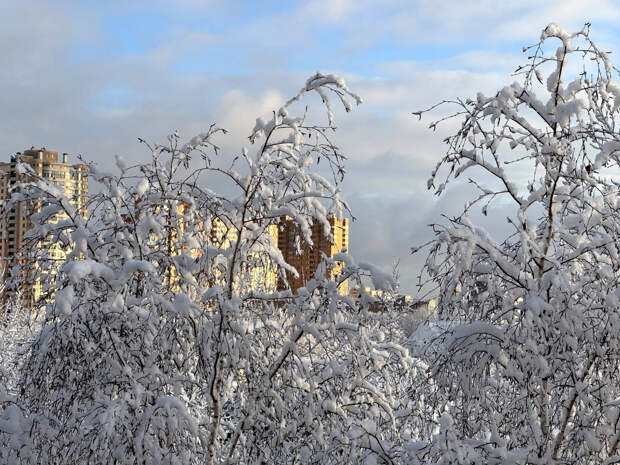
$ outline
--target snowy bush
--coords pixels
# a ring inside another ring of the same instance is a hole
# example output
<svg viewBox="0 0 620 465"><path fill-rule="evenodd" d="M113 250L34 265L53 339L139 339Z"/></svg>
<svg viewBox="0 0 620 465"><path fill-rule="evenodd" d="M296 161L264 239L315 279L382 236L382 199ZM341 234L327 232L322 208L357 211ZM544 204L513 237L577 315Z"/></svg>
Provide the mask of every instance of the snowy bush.
<svg viewBox="0 0 620 465"><path fill-rule="evenodd" d="M458 107L453 116L461 120L459 131L445 140L449 149L434 171L428 185L440 195L450 181L469 172L479 194L465 205L463 212L445 223L432 225L437 237L431 243L425 269L439 290L438 315L454 323L443 335L443 351L431 368L432 381L419 388L427 390L427 402L435 406L427 418L426 442L413 448L412 457L425 463L492 464L608 464L620 462L620 343L620 206L618 198L620 150L620 87L608 54L598 49L590 39L588 27L571 35L552 23L544 29L539 43L526 49L531 54L528 64L516 70L521 79L489 97L479 93L475 98L441 103ZM508 222L511 234L497 239L470 218L478 209L491 220ZM507 218L494 216L497 211L509 211ZM550 44L560 45L548 54Z"/></svg>
<svg viewBox="0 0 620 465"><path fill-rule="evenodd" d="M389 311L381 322L369 316L365 298L355 301L338 293L338 283L325 279L323 271L334 264L327 258L313 279L294 296L290 291L277 292L262 277L276 269L285 280L284 269L293 272L274 243L269 233L283 215L294 218L309 243L312 220L329 229L328 215L346 212L337 184L343 174L343 157L330 140L332 113L329 98L335 96L349 111L349 100L360 101L338 77L316 73L296 96L274 112L269 122L259 119L249 138L257 150L242 149L236 157L223 157L214 140L223 130L215 126L183 145L177 133L169 136L165 145L148 145L152 160L132 166L117 156L118 176L90 166L91 180L100 183L88 200L88 215L85 219L56 187L41 179L23 184L13 201L28 199L43 208L34 216L26 256L38 261L44 295L53 296L38 303L46 308L45 322L21 373L19 402L3 412L0 421L0 457L5 463L172 464L255 463L353 463L365 460L389 460L401 449L395 406L399 406L410 363L406 350L385 336L391 325ZM307 117L289 116L294 103L311 91L317 92L328 108L329 127L308 124ZM58 270L40 258L40 242L70 248L66 263ZM360 275L374 269L366 264L358 266L352 258L342 253L338 259L347 263L339 279L361 284ZM335 175L331 182L314 168L319 162ZM220 193L205 187L221 185L220 177L229 183Z"/></svg>
<svg viewBox="0 0 620 465"><path fill-rule="evenodd" d="M0 399L11 398L16 392L20 365L29 346L36 335L40 326L36 316L27 309L22 308L19 297L7 299L0 311Z"/></svg>
<svg viewBox="0 0 620 465"><path fill-rule="evenodd" d="M434 303L422 301L414 305L408 305L405 307L405 311L402 311L401 324L404 336L409 336L413 334L419 326L430 320L435 320L436 318Z"/></svg>

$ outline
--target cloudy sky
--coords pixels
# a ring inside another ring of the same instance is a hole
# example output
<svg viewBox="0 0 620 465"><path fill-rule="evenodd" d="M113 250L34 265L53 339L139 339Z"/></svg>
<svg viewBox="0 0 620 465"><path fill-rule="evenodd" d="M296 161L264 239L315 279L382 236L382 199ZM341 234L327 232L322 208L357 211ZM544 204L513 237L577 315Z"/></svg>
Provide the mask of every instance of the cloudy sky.
<svg viewBox="0 0 620 465"><path fill-rule="evenodd" d="M428 119L419 122L411 113L445 98L473 96L479 90L488 94L515 79L509 75L524 58L521 47L535 43L542 29L551 21L569 30L580 30L585 22L592 22L591 35L604 50L620 50L620 37L615 30L620 19L620 9L614 1L450 0L386 0L244 1L183 0L31 1L0 1L0 150L4 158L33 145L84 156L112 169L115 153L135 161L149 158L136 137L162 142L173 129L188 139L215 122L231 131L223 145L225 149L243 146L257 116L266 116L300 88L308 76L317 70L341 74L365 102L352 113L336 112L336 142L349 157L343 190L356 218L351 229L351 251L358 259L373 262L388 269L399 259L403 290L413 292L421 258L409 255L409 248L429 236L427 224L438 219L441 213L461 206L466 188L454 185L440 200L425 191L426 179L443 151L441 140L451 126L435 133L427 129Z"/></svg>

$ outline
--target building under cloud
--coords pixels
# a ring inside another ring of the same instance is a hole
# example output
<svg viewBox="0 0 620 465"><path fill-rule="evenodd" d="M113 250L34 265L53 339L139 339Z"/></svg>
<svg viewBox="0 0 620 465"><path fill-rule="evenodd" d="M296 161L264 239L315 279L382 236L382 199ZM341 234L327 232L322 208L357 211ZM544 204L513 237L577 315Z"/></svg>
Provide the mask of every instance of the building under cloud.
<svg viewBox="0 0 620 465"><path fill-rule="evenodd" d="M0 162L0 197L5 201L9 199L13 190L19 189L19 184L33 180L33 176L18 169L17 164L22 163L30 165L36 175L62 188L64 194L83 216L86 216L86 206L88 191L88 166L84 164L69 164L68 154L63 153L60 160L57 151L32 148L15 154L9 162ZM40 263L26 263L22 251L26 241L25 234L32 226L29 216L41 210L42 202L19 202L0 216L0 223L2 234L0 241L0 254L3 264L3 272L7 278L15 267L21 265L21 276L15 276L22 284L19 290L24 303L31 304L41 297L41 280L33 281L30 276ZM61 264L64 260L67 252L60 247L38 244L39 248L45 250L48 260ZM59 212L52 220L56 222L67 216ZM54 266L45 266L45 270L55 270Z"/></svg>

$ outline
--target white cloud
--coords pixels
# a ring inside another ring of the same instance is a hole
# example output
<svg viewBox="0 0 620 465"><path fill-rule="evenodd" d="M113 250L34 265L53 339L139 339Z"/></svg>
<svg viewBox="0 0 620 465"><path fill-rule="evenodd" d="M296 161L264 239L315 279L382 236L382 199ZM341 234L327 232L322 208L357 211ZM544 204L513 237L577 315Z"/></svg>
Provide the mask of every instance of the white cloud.
<svg viewBox="0 0 620 465"><path fill-rule="evenodd" d="M534 43L541 31L547 24L554 22L570 32L579 31L586 22L592 22L596 28L606 25L615 27L620 17L620 9L617 3L607 0L594 0L586 2L575 0L556 0L541 4L533 5L522 14L515 17L510 17L498 24L495 30L495 35L499 37L511 37L528 41Z"/></svg>
<svg viewBox="0 0 620 465"><path fill-rule="evenodd" d="M279 92L273 89L268 89L255 96L251 96L241 89L232 89L223 94L214 108L213 113L218 116L217 124L222 127L227 129L235 139L243 140L249 136L254 125L257 117L269 118L271 112L277 110L285 101L284 96Z"/></svg>
<svg viewBox="0 0 620 465"><path fill-rule="evenodd" d="M361 2L353 0L313 0L305 5L301 10L299 14L307 20L319 22L326 22L331 23L345 21L349 16L362 7Z"/></svg>

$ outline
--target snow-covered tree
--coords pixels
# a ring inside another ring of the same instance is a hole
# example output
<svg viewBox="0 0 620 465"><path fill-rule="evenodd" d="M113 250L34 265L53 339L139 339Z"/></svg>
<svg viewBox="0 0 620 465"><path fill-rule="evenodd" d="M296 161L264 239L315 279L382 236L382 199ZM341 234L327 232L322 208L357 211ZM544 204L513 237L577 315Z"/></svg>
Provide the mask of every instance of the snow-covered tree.
<svg viewBox="0 0 620 465"><path fill-rule="evenodd" d="M28 348L36 334L39 326L34 314L28 309L22 308L20 296L13 296L13 298L5 300L3 307L0 311L0 399L10 398L15 394L17 381L19 374L19 362L23 359L22 352Z"/></svg>
<svg viewBox="0 0 620 465"><path fill-rule="evenodd" d="M480 93L473 99L441 102L440 106L457 105L453 117L462 121L457 132L445 140L449 148L427 183L439 196L449 182L467 172L479 194L466 203L461 214L433 226L435 235L426 263L426 270L437 287L439 317L450 321L430 373L432 382L424 385L428 410L426 434L428 442L415 445L412 456L423 463L480 464L604 464L620 463L620 197L620 86L609 56L591 41L588 26L572 35L552 23L545 28L537 45L523 49L529 53L528 63L515 72L522 79L487 97ZM492 221L508 224L512 232L498 239L470 218L478 209Z"/></svg>
<svg viewBox="0 0 620 465"><path fill-rule="evenodd" d="M406 379L410 361L404 349L386 338L390 316L378 321L367 312L369 297L364 294L356 301L338 293L338 283L325 278L324 271L335 264L328 258L321 264L314 279L296 293L275 291L266 276L277 271L282 279L295 270L285 263L270 234L283 216L294 218L309 244L312 221L319 221L329 234L328 216L347 212L337 184L344 172L342 155L330 139L333 112L329 100L335 96L350 111L350 100L361 102L338 77L316 73L300 91L266 120L258 119L249 139L255 149L227 159L214 143L222 129L215 126L183 145L175 133L162 145L148 145L151 161L131 166L118 156L115 160L120 174L109 174L90 164L90 177L99 184L87 202L88 215L84 218L58 189L41 178L22 185L14 201L28 199L38 206L25 255L38 262L34 276L47 277L42 282L46 315L43 327L21 371L21 396L0 418L0 459L7 463L136 463L140 464L249 463L355 463L366 459L391 461L400 442L393 406L399 405L397 385ZM309 124L307 116L288 116L293 105L309 92L316 92L327 106L329 126ZM339 279L361 284L361 275L368 272L385 285L378 270L342 254L336 258L346 264ZM36 246L44 242L70 250L61 268L41 258ZM330 181L314 167L320 163L335 177ZM220 185L219 177L229 183L220 193L206 187Z"/></svg>

